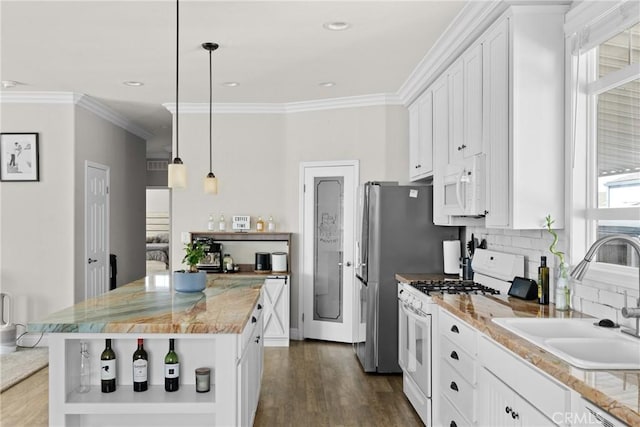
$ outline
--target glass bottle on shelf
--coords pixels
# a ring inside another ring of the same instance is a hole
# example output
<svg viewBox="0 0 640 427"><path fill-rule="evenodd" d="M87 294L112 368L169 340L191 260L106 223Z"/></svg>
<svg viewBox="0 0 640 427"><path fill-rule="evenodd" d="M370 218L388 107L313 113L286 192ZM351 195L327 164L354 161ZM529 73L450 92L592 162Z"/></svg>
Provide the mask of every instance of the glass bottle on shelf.
<svg viewBox="0 0 640 427"><path fill-rule="evenodd" d="M270 232L275 232L276 228L276 225L272 216L270 214L268 221L267 230Z"/></svg>
<svg viewBox="0 0 640 427"><path fill-rule="evenodd" d="M208 219L207 228L210 231L214 231L215 229L215 223L213 214L210 214Z"/></svg>
<svg viewBox="0 0 640 427"><path fill-rule="evenodd" d="M218 230L221 231L226 231L226 223L224 215L221 214L220 217L218 225Z"/></svg>
<svg viewBox="0 0 640 427"><path fill-rule="evenodd" d="M78 389L78 393L85 393L89 392L90 388L90 357L88 349L87 342L81 341L80 344L80 383Z"/></svg>
<svg viewBox="0 0 640 427"><path fill-rule="evenodd" d="M259 232L264 232L264 222L261 216L259 216L257 221L256 224L256 231Z"/></svg>

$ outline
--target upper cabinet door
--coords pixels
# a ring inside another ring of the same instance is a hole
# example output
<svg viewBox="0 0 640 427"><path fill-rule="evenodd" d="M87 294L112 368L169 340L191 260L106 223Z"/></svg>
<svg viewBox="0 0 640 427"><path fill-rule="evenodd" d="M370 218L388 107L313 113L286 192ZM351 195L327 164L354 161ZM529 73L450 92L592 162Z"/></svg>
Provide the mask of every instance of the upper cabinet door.
<svg viewBox="0 0 640 427"><path fill-rule="evenodd" d="M463 110L464 124L463 130L464 134L464 157L470 157L484 152L483 147L482 131L483 93L482 69L483 65L482 50L482 44L478 44L468 49L462 58L464 73L464 86L463 90L464 96Z"/></svg>
<svg viewBox="0 0 640 427"><path fill-rule="evenodd" d="M409 113L410 133L409 137L410 149L410 161L409 172L410 180L414 181L425 178L433 174L433 133L432 129L433 119L432 96L431 91L427 90L409 107Z"/></svg>
<svg viewBox="0 0 640 427"><path fill-rule="evenodd" d="M465 96L464 91L464 72L463 61L460 59L451 66L448 71L449 111L449 132L448 155L448 165L461 165L464 157L464 152L466 145L464 138L464 128L465 124L464 109Z"/></svg>
<svg viewBox="0 0 640 427"><path fill-rule="evenodd" d="M487 158L487 169L488 181L486 207L487 205L486 227L509 227L509 198L510 194L509 177L509 98L508 35L509 19L504 19L500 24L487 34L482 43L483 48L484 106L485 119L484 124L484 138L489 148L489 154Z"/></svg>

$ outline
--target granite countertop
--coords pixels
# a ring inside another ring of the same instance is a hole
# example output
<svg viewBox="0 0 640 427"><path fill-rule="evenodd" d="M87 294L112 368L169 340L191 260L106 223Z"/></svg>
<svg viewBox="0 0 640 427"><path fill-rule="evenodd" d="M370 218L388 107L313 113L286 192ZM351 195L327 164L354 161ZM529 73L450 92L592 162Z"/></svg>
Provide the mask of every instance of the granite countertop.
<svg viewBox="0 0 640 427"><path fill-rule="evenodd" d="M526 317L555 318L588 318L592 317L576 311L556 311L553 303L547 306L502 295L497 296L432 294L434 302L521 357L526 361L553 377L612 415L630 425L640 425L640 370L589 370L577 368L528 341L494 323L491 318ZM397 274L396 279L402 281L441 279L443 275L423 274Z"/></svg>
<svg viewBox="0 0 640 427"><path fill-rule="evenodd" d="M258 299L265 277L231 276L211 275L207 277L207 287L204 291L195 293L178 293L173 291L170 273L159 273L141 279L47 316L43 319L28 324L28 332L91 333L211 333L232 334L241 333Z"/></svg>

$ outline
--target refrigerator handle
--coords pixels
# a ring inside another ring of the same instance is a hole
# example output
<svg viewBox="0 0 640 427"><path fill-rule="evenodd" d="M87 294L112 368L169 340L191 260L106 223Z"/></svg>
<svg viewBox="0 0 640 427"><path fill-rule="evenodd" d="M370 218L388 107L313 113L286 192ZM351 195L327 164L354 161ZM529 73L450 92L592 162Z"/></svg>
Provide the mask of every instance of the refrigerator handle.
<svg viewBox="0 0 640 427"><path fill-rule="evenodd" d="M360 275L357 274L355 275L358 280L365 286L368 286L367 283Z"/></svg>

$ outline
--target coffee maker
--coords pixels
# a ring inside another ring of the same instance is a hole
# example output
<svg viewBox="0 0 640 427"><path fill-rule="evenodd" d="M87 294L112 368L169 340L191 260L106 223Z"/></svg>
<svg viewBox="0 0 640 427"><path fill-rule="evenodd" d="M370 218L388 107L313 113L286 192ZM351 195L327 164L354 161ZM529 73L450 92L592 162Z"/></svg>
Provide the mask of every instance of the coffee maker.
<svg viewBox="0 0 640 427"><path fill-rule="evenodd" d="M205 255L204 259L196 265L198 269L210 272L222 272L222 244L216 242L210 237L195 237L194 242L202 245Z"/></svg>

